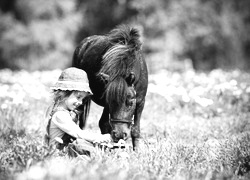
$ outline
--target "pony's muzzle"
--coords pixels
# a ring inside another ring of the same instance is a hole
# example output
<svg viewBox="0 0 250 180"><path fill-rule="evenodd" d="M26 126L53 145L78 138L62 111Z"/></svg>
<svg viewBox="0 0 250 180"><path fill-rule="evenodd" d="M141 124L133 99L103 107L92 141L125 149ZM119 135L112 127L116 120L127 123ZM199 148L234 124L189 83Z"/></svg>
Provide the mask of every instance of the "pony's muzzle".
<svg viewBox="0 0 250 180"><path fill-rule="evenodd" d="M117 142L121 139L126 140L128 139L128 133L126 132L120 132L115 130L114 129L111 133L112 138L114 142Z"/></svg>

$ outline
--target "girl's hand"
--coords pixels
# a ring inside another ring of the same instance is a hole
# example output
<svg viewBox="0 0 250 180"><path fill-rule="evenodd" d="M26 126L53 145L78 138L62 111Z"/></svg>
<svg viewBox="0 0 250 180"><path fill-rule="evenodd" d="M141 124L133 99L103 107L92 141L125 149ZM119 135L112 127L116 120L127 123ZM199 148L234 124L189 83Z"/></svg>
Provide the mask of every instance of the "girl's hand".
<svg viewBox="0 0 250 180"><path fill-rule="evenodd" d="M98 135L94 142L95 143L103 143L103 142L107 143L111 142L112 139L110 134L102 134Z"/></svg>

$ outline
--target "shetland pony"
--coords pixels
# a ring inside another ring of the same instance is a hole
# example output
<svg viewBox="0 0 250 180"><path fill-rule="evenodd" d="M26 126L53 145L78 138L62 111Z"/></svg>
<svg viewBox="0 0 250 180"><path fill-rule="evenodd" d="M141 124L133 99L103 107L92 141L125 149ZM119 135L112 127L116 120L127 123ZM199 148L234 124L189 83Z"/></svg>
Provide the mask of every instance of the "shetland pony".
<svg viewBox="0 0 250 180"><path fill-rule="evenodd" d="M121 25L111 31L107 34L102 36L96 35L85 38L76 48L74 52L72 66L82 69L87 73L90 87L93 93L92 100L99 105L104 107L102 115L99 121L99 126L102 133L110 133L114 141L116 142L121 139L127 140L131 135L134 150L136 148L137 150L140 136L140 121L145 102L145 98L148 85L148 73L146 63L142 53L139 33L137 29L129 27L125 25ZM88 111L85 110L84 117ZM82 127L85 122L81 122Z"/></svg>

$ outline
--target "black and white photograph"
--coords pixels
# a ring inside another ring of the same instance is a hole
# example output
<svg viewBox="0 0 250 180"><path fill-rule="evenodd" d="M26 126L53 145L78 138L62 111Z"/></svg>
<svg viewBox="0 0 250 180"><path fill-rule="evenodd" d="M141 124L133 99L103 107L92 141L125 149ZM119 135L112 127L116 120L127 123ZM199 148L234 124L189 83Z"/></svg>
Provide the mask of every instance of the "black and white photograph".
<svg viewBox="0 0 250 180"><path fill-rule="evenodd" d="M250 180L250 0L0 0L0 180Z"/></svg>

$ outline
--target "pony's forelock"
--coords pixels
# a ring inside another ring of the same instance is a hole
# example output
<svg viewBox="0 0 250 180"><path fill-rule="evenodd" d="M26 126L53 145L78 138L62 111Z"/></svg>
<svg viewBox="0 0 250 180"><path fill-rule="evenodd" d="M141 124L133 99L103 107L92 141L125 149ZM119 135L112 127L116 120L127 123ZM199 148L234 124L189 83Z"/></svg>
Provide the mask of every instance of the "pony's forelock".
<svg viewBox="0 0 250 180"><path fill-rule="evenodd" d="M128 87L126 82L123 78L119 76L120 77L118 77L112 81L108 83L105 93L106 97L106 101L113 110L118 107L125 101L126 97L126 91Z"/></svg>

